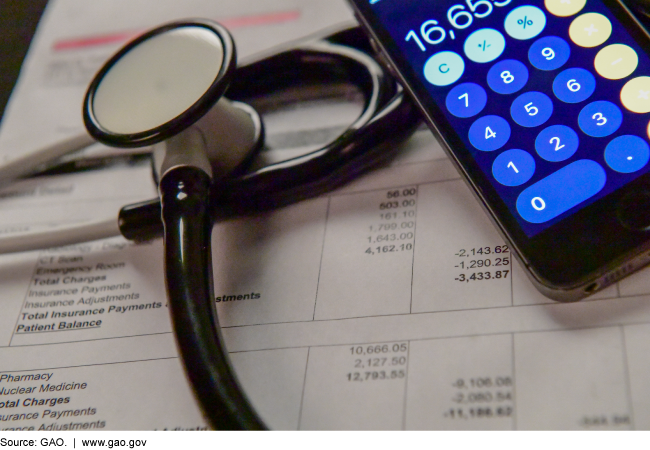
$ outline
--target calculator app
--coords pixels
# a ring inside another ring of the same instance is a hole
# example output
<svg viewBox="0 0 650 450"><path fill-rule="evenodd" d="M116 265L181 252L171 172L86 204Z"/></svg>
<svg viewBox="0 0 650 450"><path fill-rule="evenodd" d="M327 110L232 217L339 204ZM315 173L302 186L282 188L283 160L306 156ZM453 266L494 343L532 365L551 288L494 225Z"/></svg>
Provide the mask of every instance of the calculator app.
<svg viewBox="0 0 650 450"><path fill-rule="evenodd" d="M528 235L532 236L608 194L650 170L650 59L601 0L486 0L424 1L378 0L373 3L373 10L477 163Z"/></svg>

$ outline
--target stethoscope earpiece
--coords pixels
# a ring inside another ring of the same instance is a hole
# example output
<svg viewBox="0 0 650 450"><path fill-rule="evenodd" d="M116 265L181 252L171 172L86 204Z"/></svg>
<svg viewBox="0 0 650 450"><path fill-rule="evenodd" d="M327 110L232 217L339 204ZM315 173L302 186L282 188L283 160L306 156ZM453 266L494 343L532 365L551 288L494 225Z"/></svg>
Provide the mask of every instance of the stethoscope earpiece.
<svg viewBox="0 0 650 450"><path fill-rule="evenodd" d="M232 38L226 29L214 22L203 20L191 20L163 25L146 33L126 45L103 66L89 86L83 105L83 118L88 132L97 140L107 145L128 148L148 146L154 144L154 167L159 178L176 158L169 159L169 150L180 151L176 146L202 142L208 162L204 168L209 175L225 176L250 155L261 143L263 132L261 119L255 110L247 105L222 98L232 79L236 66L236 52Z"/></svg>

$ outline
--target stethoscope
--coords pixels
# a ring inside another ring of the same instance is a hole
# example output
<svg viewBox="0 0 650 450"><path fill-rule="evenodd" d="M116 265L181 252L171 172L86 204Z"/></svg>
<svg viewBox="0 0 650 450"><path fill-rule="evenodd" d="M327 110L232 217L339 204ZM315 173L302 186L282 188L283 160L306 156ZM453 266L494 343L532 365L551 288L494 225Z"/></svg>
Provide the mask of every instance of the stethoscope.
<svg viewBox="0 0 650 450"><path fill-rule="evenodd" d="M130 240L141 241L163 236L167 297L177 343L190 384L209 424L215 429L262 429L266 428L241 389L228 358L216 315L212 282L211 230L215 221L267 211L322 194L389 160L397 152L397 144L411 135L420 123L419 113L405 97L399 84L370 57L371 45L359 29L351 29L311 41L237 69L235 46L228 31L215 22L198 19L167 24L152 30L129 43L105 63L90 84L83 105L83 120L92 139L82 135L43 150L30 160L17 160L0 171L0 177L10 178L85 145L95 140L110 146L128 148L153 146L153 162L160 198L122 208L118 217L59 230L0 239L0 253L31 250L105 238L120 234ZM265 140L262 117L244 101L303 85L326 85L343 82L356 87L363 96L363 110L359 117L332 142L302 156L258 168L254 164Z"/></svg>

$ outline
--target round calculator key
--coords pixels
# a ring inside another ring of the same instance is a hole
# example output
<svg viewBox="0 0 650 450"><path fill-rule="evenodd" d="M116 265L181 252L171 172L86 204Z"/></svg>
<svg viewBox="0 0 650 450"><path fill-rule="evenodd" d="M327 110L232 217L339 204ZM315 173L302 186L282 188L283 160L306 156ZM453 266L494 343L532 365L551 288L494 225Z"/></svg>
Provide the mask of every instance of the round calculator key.
<svg viewBox="0 0 650 450"><path fill-rule="evenodd" d="M489 71L487 77L488 84L492 90L500 94L512 94L522 89L528 81L529 73L525 65L518 61L510 59L501 61L495 64Z"/></svg>
<svg viewBox="0 0 650 450"><path fill-rule="evenodd" d="M632 173L641 170L648 162L650 158L650 148L646 142L638 136L628 135L624 135L616 138L607 145L604 156L608 166L615 171L622 173Z"/></svg>
<svg viewBox="0 0 650 450"><path fill-rule="evenodd" d="M572 41L577 45L583 47L590 48L598 46L604 43L610 36L612 32L612 25L608 18L601 14L595 13L588 13L578 16L571 24L569 30L569 35Z"/></svg>
<svg viewBox="0 0 650 450"><path fill-rule="evenodd" d="M547 36L536 41L529 49L528 57L531 64L539 70L548 71L554 70L563 66L568 60L570 56L570 46L564 39L554 36Z"/></svg>
<svg viewBox="0 0 650 450"><path fill-rule="evenodd" d="M494 115L490 115L477 119L470 128L469 133L469 140L475 148L481 151L488 152L497 150L503 147L509 140L511 133L511 128L507 121L501 117Z"/></svg>
<svg viewBox="0 0 650 450"><path fill-rule="evenodd" d="M642 76L633 79L627 82L622 89L620 97L624 107L629 110L636 113L645 113L650 112L650 77Z"/></svg>
<svg viewBox="0 0 650 450"><path fill-rule="evenodd" d="M480 113L487 103L487 95L484 89L475 83L463 83L453 88L448 94L446 100L446 106L450 113L459 118L466 118L474 116Z"/></svg>
<svg viewBox="0 0 650 450"><path fill-rule="evenodd" d="M465 64L463 58L455 52L448 51L444 51L435 54L428 59L424 66L424 75L428 82L437 86L446 86L454 83L464 74Z"/></svg>
<svg viewBox="0 0 650 450"><path fill-rule="evenodd" d="M561 125L553 125L543 130L537 137L535 141L535 149L540 157L550 162L558 162L566 160L575 154L579 146L579 138L576 132L567 126Z"/></svg>
<svg viewBox="0 0 650 450"><path fill-rule="evenodd" d="M506 33L513 38L519 40L526 40L534 38L544 30L546 23L546 17L544 12L540 9L534 6L528 5L524 5L512 10L506 17L504 25Z"/></svg>
<svg viewBox="0 0 650 450"><path fill-rule="evenodd" d="M550 98L546 95L542 93L533 91L525 93L516 98L510 108L511 115L514 121L521 126L529 128L539 126L545 123L551 116L553 112L553 104Z"/></svg>
<svg viewBox="0 0 650 450"><path fill-rule="evenodd" d="M545 6L548 11L552 14L559 17L568 17L578 13L583 9L586 4L586 0L545 0Z"/></svg>
<svg viewBox="0 0 650 450"><path fill-rule="evenodd" d="M490 62L498 58L503 52L505 48L505 38L499 31L489 28L484 28L476 31L469 35L464 44L464 51L467 57L471 60L478 63L483 63Z"/></svg>
<svg viewBox="0 0 650 450"><path fill-rule="evenodd" d="M595 58L594 65L597 73L604 78L612 80L616 80L624 78L632 74L638 65L638 56L635 50L626 45L620 44L613 44L605 47L599 51Z"/></svg>
<svg viewBox="0 0 650 450"><path fill-rule="evenodd" d="M566 103L579 103L589 98L594 92L596 85L596 81L593 75L587 70L580 68L572 68L563 71L554 79L553 88L554 93L558 99Z"/></svg>
<svg viewBox="0 0 650 450"><path fill-rule="evenodd" d="M535 171L535 160L528 152L518 149L512 149L501 153L495 160L492 167L492 172L495 179L503 185L512 187L522 185L531 179Z"/></svg>
<svg viewBox="0 0 650 450"><path fill-rule="evenodd" d="M593 137L604 137L609 136L618 130L622 122L622 112L617 106L610 102L606 101L596 101L585 106L580 113L578 119L578 123L582 131L586 134Z"/></svg>

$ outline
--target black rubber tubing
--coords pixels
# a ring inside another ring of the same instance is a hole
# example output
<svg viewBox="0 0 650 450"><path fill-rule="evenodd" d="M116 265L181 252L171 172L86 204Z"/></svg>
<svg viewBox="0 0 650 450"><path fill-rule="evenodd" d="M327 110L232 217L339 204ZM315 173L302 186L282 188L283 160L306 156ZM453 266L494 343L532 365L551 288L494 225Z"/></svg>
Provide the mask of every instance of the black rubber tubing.
<svg viewBox="0 0 650 450"><path fill-rule="evenodd" d="M187 375L193 387L195 395L211 427L217 430L262 430L266 428L240 387L228 357L218 322L213 295L211 239L212 221L209 209L210 178L203 170L193 167L183 166L172 169L163 176L160 183L165 249L165 279L170 312L177 343Z"/></svg>

